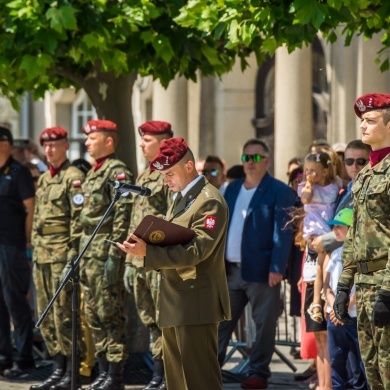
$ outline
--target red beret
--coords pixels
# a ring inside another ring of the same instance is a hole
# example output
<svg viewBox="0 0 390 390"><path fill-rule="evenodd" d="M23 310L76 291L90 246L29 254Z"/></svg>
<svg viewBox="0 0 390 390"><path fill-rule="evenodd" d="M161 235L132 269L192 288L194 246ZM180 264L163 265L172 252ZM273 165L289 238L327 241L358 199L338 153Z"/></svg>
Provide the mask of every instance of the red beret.
<svg viewBox="0 0 390 390"><path fill-rule="evenodd" d="M356 115L360 118L365 113L369 111L376 110L380 110L386 108L390 108L390 94L383 94L375 93L373 94L367 94L360 97L355 101L354 108Z"/></svg>
<svg viewBox="0 0 390 390"><path fill-rule="evenodd" d="M114 122L107 120L90 120L83 128L83 132L88 135L89 134L95 132L117 132L117 126Z"/></svg>
<svg viewBox="0 0 390 390"><path fill-rule="evenodd" d="M44 129L41 133L39 139L41 146L43 146L43 143L49 141L55 141L63 139L66 139L68 135L67 131L64 128L57 126L53 127L52 127Z"/></svg>
<svg viewBox="0 0 390 390"><path fill-rule="evenodd" d="M173 134L173 132L171 128L171 124L167 122L161 121L148 121L141 125L138 129L139 133L141 137L146 134L150 135L154 135L169 134L171 137Z"/></svg>
<svg viewBox="0 0 390 390"><path fill-rule="evenodd" d="M150 163L150 169L153 170L155 169L160 170L166 170L172 167L180 161L184 157L188 150L188 146L186 142L183 138L171 138L165 139L160 143L159 149L157 154Z"/></svg>

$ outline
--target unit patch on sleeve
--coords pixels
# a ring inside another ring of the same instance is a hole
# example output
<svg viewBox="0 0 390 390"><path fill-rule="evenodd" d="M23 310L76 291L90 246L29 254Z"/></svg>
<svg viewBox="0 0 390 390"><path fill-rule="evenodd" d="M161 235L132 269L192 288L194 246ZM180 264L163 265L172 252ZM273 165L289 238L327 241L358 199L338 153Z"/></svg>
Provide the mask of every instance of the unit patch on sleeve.
<svg viewBox="0 0 390 390"><path fill-rule="evenodd" d="M214 216L206 216L205 221L205 228L210 230L214 230L216 226L216 217Z"/></svg>
<svg viewBox="0 0 390 390"><path fill-rule="evenodd" d="M80 193L73 195L73 203L77 206L79 206L83 204L84 200L84 196Z"/></svg>

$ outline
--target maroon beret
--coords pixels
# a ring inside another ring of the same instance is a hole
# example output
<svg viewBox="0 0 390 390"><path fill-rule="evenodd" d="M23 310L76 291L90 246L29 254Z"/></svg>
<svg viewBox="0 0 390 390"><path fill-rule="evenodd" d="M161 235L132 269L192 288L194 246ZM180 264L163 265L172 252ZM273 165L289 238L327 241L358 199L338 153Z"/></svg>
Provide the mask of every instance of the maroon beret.
<svg viewBox="0 0 390 390"><path fill-rule="evenodd" d="M360 118L365 113L369 111L376 110L380 110L386 108L390 108L390 94L383 94L375 93L373 94L367 94L360 97L355 101L354 108L356 115Z"/></svg>
<svg viewBox="0 0 390 390"><path fill-rule="evenodd" d="M171 138L165 139L160 143L159 149L157 154L150 163L150 170L166 170L172 167L180 161L184 157L188 150L188 146L186 142L183 138Z"/></svg>
<svg viewBox="0 0 390 390"><path fill-rule="evenodd" d="M83 128L83 132L88 135L89 134L95 132L117 132L117 126L114 122L107 120L90 120Z"/></svg>
<svg viewBox="0 0 390 390"><path fill-rule="evenodd" d="M171 137L173 134L173 132L171 128L171 124L167 122L161 121L148 121L139 126L138 130L141 137L146 134L150 135L154 135L169 134Z"/></svg>
<svg viewBox="0 0 390 390"><path fill-rule="evenodd" d="M44 142L51 141L58 141L56 140L66 139L68 135L67 131L64 128L57 126L53 127L52 127L44 129L41 133L39 138L40 144L42 147Z"/></svg>

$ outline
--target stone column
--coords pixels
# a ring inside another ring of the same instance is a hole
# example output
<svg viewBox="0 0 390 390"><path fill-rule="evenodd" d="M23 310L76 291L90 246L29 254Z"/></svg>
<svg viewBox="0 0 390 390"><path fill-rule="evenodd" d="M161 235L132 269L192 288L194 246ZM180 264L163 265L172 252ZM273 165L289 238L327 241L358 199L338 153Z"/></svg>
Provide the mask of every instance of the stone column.
<svg viewBox="0 0 390 390"><path fill-rule="evenodd" d="M356 83L358 63L357 59L358 45L358 41L353 39L350 46L345 47L344 42L344 38L340 36L338 40L333 44L329 44L329 55L326 59L330 69L330 107L328 115L328 140L330 144L341 142L347 143L356 138L356 132L354 118L353 104L356 94Z"/></svg>
<svg viewBox="0 0 390 390"><path fill-rule="evenodd" d="M171 122L175 137L182 137L188 140L188 94L187 87L188 83L185 78L176 78L171 81L167 89L162 86L158 80L153 83L153 98L152 119Z"/></svg>
<svg viewBox="0 0 390 390"><path fill-rule="evenodd" d="M311 47L307 47L297 50L290 54L288 53L287 49L283 47L276 50L275 77L275 150L274 157L275 177L285 182L287 181L286 174L288 161L294 157L304 157L308 147L312 140L312 128L313 124L312 113L312 66Z"/></svg>
<svg viewBox="0 0 390 390"><path fill-rule="evenodd" d="M190 147L194 155L196 160L200 157L200 144L203 140L200 139L200 128L201 94L201 77L199 73L197 82L188 81L188 98L187 107L188 113L187 136L187 140Z"/></svg>

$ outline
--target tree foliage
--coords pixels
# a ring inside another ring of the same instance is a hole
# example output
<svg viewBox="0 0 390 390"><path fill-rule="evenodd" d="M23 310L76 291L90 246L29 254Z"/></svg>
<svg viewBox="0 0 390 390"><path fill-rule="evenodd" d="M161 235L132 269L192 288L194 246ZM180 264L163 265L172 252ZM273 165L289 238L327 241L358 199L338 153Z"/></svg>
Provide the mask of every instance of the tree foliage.
<svg viewBox="0 0 390 390"><path fill-rule="evenodd" d="M118 77L138 73L158 78L165 87L177 74L195 80L197 69L205 75L220 75L230 70L236 57L240 58L242 67L246 67L246 57L254 51L260 64L266 55L273 55L277 48L284 45L291 51L313 41L319 31L331 42L336 41L337 31L344 35L347 46L354 34L363 34L366 38L382 31L383 52L390 46L390 1L374 0L155 0L1 0L0 14L0 90L16 104L17 96L27 91L32 91L35 98L43 96L45 91L70 86L82 87L87 78L97 74L109 74ZM388 61L381 64L383 70L388 69Z"/></svg>
<svg viewBox="0 0 390 390"><path fill-rule="evenodd" d="M381 55L387 51L390 45L390 1L376 0L225 0L190 0L181 10L180 14L175 20L180 26L196 28L203 33L205 37L211 36L217 40L224 40L226 48L236 51L242 62L242 67L246 66L245 56L247 52L255 52L259 63L268 55L273 55L278 47L286 46L290 52L312 42L316 35L321 32L328 41L333 43L339 34L344 36L345 44L349 45L353 36L362 34L365 38L370 38L375 34L381 32L383 48L378 54L378 63ZM389 69L389 63L386 57L381 64L381 71Z"/></svg>
<svg viewBox="0 0 390 390"><path fill-rule="evenodd" d="M195 81L197 69L206 75L221 74L231 69L234 61L235 51L228 49L211 35L206 35L193 28L180 26L172 20L179 15L179 9L187 3L183 0L163 0L159 1L137 0L2 0L0 11L0 90L16 104L17 96L27 91L31 91L35 98L42 97L45 91L71 86L82 87L84 80L97 74L112 74L117 78L134 72L159 78L164 87L178 74Z"/></svg>

